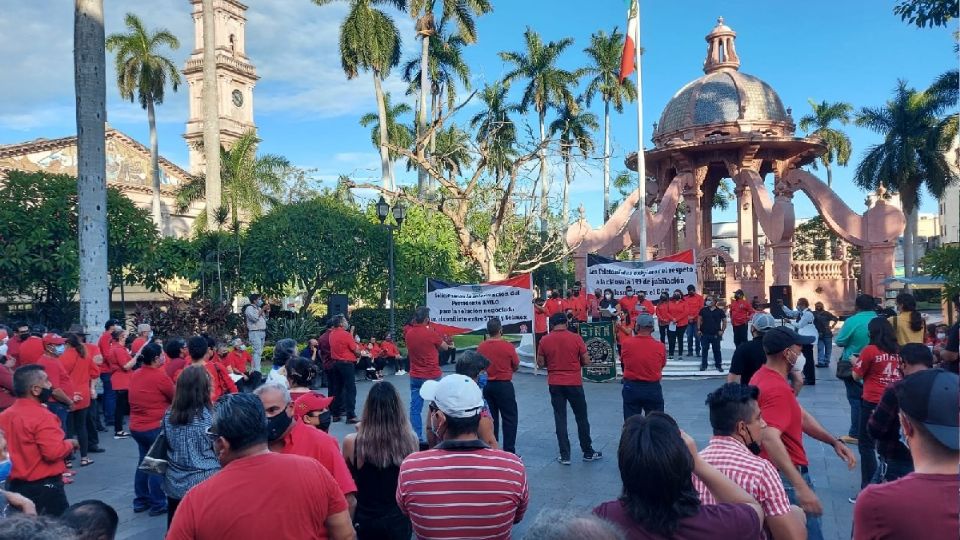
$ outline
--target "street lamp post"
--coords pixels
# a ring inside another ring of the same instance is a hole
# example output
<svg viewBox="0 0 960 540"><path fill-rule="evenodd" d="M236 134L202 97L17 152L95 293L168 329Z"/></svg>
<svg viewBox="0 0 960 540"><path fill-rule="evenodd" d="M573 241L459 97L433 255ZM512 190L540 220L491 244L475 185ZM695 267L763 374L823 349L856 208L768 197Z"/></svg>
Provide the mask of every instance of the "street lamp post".
<svg viewBox="0 0 960 540"><path fill-rule="evenodd" d="M395 305L395 242L394 237L395 231L399 230L406 216L406 209L398 201L392 208L382 195L376 205L376 210L378 218L382 226L386 227L389 232L389 250L388 257L389 261L388 274L389 285L388 296L389 300L390 332L396 340ZM390 224L386 223L387 218L392 214L395 224Z"/></svg>

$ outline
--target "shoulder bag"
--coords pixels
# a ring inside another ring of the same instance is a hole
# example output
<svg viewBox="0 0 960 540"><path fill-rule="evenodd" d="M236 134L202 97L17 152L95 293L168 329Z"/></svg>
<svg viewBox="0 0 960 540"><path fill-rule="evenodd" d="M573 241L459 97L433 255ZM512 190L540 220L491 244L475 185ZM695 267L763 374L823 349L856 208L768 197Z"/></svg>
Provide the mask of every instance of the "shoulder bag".
<svg viewBox="0 0 960 540"><path fill-rule="evenodd" d="M151 474L163 476L166 472L168 464L168 456L169 448L165 432L165 422L160 432L155 440L145 455L138 468L138 470Z"/></svg>

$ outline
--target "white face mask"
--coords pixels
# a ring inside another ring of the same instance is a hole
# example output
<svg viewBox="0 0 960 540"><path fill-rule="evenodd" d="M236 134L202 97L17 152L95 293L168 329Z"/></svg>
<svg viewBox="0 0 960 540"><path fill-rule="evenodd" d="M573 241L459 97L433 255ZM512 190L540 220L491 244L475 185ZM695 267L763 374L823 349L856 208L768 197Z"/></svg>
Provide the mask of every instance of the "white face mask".
<svg viewBox="0 0 960 540"><path fill-rule="evenodd" d="M244 351L246 350L246 346L244 345L239 345L239 347L238 347L240 351Z"/></svg>
<svg viewBox="0 0 960 540"><path fill-rule="evenodd" d="M937 339L939 340L943 340L946 338L946 334L944 333L937 333Z"/></svg>

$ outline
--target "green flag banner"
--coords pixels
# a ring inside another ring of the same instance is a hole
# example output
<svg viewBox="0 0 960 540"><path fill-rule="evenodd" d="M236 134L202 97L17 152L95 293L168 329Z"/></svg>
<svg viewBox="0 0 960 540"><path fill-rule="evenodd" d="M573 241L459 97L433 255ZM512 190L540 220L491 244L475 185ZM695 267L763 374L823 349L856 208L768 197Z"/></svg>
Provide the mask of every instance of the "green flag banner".
<svg viewBox="0 0 960 540"><path fill-rule="evenodd" d="M616 379L616 367L614 349L614 327L612 321L604 322L579 323L579 332L585 343L590 359L590 363L582 368L582 374L584 379L595 382L604 382Z"/></svg>

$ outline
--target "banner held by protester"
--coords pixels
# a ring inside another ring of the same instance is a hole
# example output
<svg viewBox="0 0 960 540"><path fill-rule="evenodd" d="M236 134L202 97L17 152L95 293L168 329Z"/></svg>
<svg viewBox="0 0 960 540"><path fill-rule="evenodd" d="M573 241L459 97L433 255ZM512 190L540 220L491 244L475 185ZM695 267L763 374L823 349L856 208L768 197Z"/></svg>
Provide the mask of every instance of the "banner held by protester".
<svg viewBox="0 0 960 540"><path fill-rule="evenodd" d="M500 318L504 334L524 334L533 332L533 296L532 279L530 274L522 274L505 280L476 284L464 284L450 283L427 278L426 305L430 310L432 324L440 331L447 334L485 333L487 322L494 317Z"/></svg>
<svg viewBox="0 0 960 540"><path fill-rule="evenodd" d="M688 284L698 287L697 272L693 250L687 250L676 254L648 262L628 261L621 261L593 254L587 255L586 290L605 289L612 289L616 299L625 295L625 287L630 284L637 293L644 292L648 298L657 298L663 292L670 293L677 288L686 293Z"/></svg>

